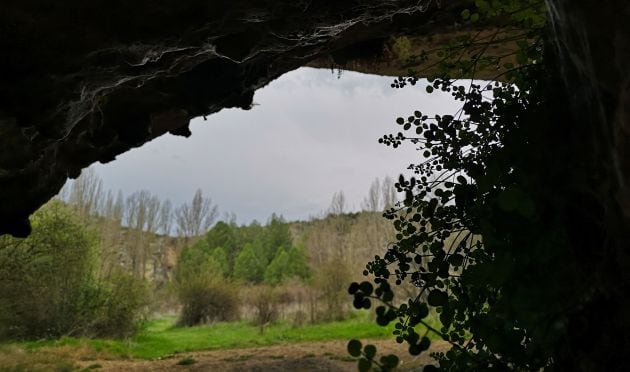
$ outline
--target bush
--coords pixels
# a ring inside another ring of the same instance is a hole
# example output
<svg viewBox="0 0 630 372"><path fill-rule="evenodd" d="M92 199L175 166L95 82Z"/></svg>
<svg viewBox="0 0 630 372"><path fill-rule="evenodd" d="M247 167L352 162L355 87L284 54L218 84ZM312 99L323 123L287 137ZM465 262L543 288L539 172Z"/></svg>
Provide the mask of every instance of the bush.
<svg viewBox="0 0 630 372"><path fill-rule="evenodd" d="M325 321L333 320L340 320L344 319L348 308L348 301L347 288L350 282L350 271L347 264L341 259L332 260L321 266L317 272L314 281L314 287L320 294L320 298L323 303L325 308L321 317Z"/></svg>
<svg viewBox="0 0 630 372"><path fill-rule="evenodd" d="M252 291L250 291L249 301L254 310L254 322L257 327L258 325L261 335L264 331L265 326L277 320L279 313L278 309L280 300L277 290L273 287L265 285L255 286Z"/></svg>
<svg viewBox="0 0 630 372"><path fill-rule="evenodd" d="M151 297L149 287L146 282L128 273L119 272L114 274L100 284L97 288L100 294L92 316L93 320L86 332L96 337L129 337L138 331L147 316Z"/></svg>
<svg viewBox="0 0 630 372"><path fill-rule="evenodd" d="M182 304L182 309L178 323L180 326L189 326L220 321L231 321L239 318L239 306L238 291L233 288L230 284L222 280L218 281L208 281L201 277L196 278L192 278L185 283L180 284L178 291L179 298Z"/></svg>
<svg viewBox="0 0 630 372"><path fill-rule="evenodd" d="M79 319L82 311L80 307L85 283L90 278L93 266L92 257L96 241L94 234L82 226L72 211L59 202L54 202L45 206L32 216L33 232L27 239L16 239L9 237L2 237L0 241L0 316L0 336L4 338L41 338L54 337L74 332L80 324Z"/></svg>
<svg viewBox="0 0 630 372"><path fill-rule="evenodd" d="M85 226L69 207L58 201L51 201L32 216L33 232L27 239L17 239L5 236L0 238L0 321L0 338L11 339L50 338L68 335L128 336L136 329L139 315L147 297L137 290L140 284L133 284L128 281L120 283L96 280L95 265L97 235ZM119 319L113 323L108 316Z"/></svg>
<svg viewBox="0 0 630 372"><path fill-rule="evenodd" d="M182 326L190 326L218 321L227 321L239 319L239 305L238 290L234 290L234 285L226 280L223 275L223 270L220 263L197 244L184 249L174 272L173 288L182 306L180 317L178 324Z"/></svg>

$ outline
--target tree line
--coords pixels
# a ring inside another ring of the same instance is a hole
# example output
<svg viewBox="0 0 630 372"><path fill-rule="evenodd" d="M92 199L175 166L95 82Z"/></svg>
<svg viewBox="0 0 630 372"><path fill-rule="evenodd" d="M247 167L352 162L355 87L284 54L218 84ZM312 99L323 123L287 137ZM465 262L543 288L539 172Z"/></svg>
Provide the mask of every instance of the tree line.
<svg viewBox="0 0 630 372"><path fill-rule="evenodd" d="M374 180L362 205L364 212L347 213L344 192L335 192L328 210L308 221L288 222L280 215L272 214L264 225L256 221L246 225L238 225L233 215L218 221L218 207L198 189L189 202L176 207L145 190L134 192L127 196L104 189L102 180L89 168L76 180L64 187L59 196L40 209L33 217L33 234L27 239L2 237L0 244L0 338L52 338L67 335L122 337L133 334L151 313L163 311L179 311L181 325L192 325L206 322L241 319L253 320L262 327L280 318L294 322L316 322L342 318L350 311L346 290L347 284L364 270L359 264L380 251L392 238L392 230L380 217L381 211L396 202L391 179Z"/></svg>

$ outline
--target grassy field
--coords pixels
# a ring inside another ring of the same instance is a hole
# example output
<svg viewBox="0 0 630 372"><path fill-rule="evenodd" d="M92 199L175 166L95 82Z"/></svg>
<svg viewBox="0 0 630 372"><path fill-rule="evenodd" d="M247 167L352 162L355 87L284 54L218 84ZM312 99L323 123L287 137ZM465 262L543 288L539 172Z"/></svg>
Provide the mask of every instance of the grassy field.
<svg viewBox="0 0 630 372"><path fill-rule="evenodd" d="M119 357L129 357L147 359L156 359L177 353L200 350L252 347L286 343L358 338L362 339L391 337L393 327L380 327L363 312L356 312L348 319L341 321L295 327L287 323L280 322L267 327L262 335L258 328L246 322L217 323L212 325L193 327L174 327L176 317L164 317L149 321L143 331L129 340L112 340L75 338L17 343L11 344L29 350L51 347L55 348L88 347L99 354L108 354Z"/></svg>
<svg viewBox="0 0 630 372"><path fill-rule="evenodd" d="M18 342L0 344L0 371L68 371L75 370L73 361L85 360L138 358L147 360L160 359L179 353L206 350L226 349L332 340L371 339L392 337L393 324L388 327L379 327L366 312L354 312L350 318L341 321L295 327L288 323L278 322L267 327L261 335L259 329L247 322L216 323L211 325L194 327L174 327L176 317L172 316L150 320L137 336L127 340L88 339L67 337L57 340Z"/></svg>

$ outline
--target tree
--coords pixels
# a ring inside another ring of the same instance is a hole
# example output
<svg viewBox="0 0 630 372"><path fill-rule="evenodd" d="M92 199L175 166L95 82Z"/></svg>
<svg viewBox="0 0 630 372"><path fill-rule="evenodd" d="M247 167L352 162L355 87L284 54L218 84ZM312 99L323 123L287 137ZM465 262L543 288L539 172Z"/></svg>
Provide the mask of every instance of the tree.
<svg viewBox="0 0 630 372"><path fill-rule="evenodd" d="M276 255L266 268L264 275L264 282L271 284L279 284L284 280L287 275L289 260L288 262L289 257L284 247L280 247L277 251Z"/></svg>
<svg viewBox="0 0 630 372"><path fill-rule="evenodd" d="M212 199L203 197L202 190L197 189L190 204L183 204L175 210L175 217L178 234L187 240L201 235L207 231L215 220L218 214L218 206L212 204Z"/></svg>
<svg viewBox="0 0 630 372"><path fill-rule="evenodd" d="M199 240L183 248L179 256L178 262L174 272L173 279L179 282L183 282L187 280L187 278L200 275L209 267L207 262L211 253L211 249L205 240ZM212 270L213 273L218 274L222 272L217 262L212 259L212 263L211 266L217 270Z"/></svg>
<svg viewBox="0 0 630 372"><path fill-rule="evenodd" d="M149 205L151 202L151 194L146 190L141 190L133 193L126 199L125 204L124 223L129 230L126 241L127 245L126 250L130 260L130 265L133 273L138 277L144 278L146 271L146 262L150 247L149 237L145 232L149 224L154 225L157 214L149 215Z"/></svg>
<svg viewBox="0 0 630 372"><path fill-rule="evenodd" d="M103 199L102 181L93 168L88 168L83 170L80 176L72 182L69 194L69 202L77 208L83 216L90 216L97 213L101 207Z"/></svg>
<svg viewBox="0 0 630 372"><path fill-rule="evenodd" d="M599 254L611 242L624 241L626 233L616 236L595 222L606 197L593 184L592 173L603 172L600 165L585 160L577 131L590 134L593 130L571 125L566 109L567 93L562 90L553 66L557 63L546 39L546 11L544 2L516 1L499 2L478 1L475 8L462 11L463 22L475 22L483 18L501 19L522 30L517 34L496 33L482 40L469 35L462 44L442 49L443 74L429 81L426 92L444 91L463 103L459 112L435 114L418 111L396 120L402 131L382 137L380 141L395 148L408 141L421 148L421 160L410 167L416 174L411 178L400 176L395 186L405 197L400 204L386 213L397 231L396 240L383 256L376 256L366 267L365 275L374 274L374 281L355 282L349 287L356 308L369 308L377 301L376 320L381 326L395 321L397 342L406 342L412 355L426 351L431 343L427 335L430 331L453 345L448 352L435 354L439 367L429 366L425 370L467 371L472 370L596 370L605 365L617 369L607 360L611 352L595 345L612 345L618 352L629 344L606 336L602 329L624 328L619 319L600 321L608 313L619 317L626 301L612 300L615 279L608 286L597 283L610 272ZM452 78L453 74L472 76L481 68L493 68L504 82L474 82L464 85ZM357 349L355 340L348 349L365 363L391 370L392 365L375 361L373 349ZM395 301L393 287L407 281L420 289L416 297ZM485 53L491 44L513 44L511 54L497 57ZM432 310L439 314L440 327L433 327L426 319ZM392 86L416 85L418 78L397 79ZM583 347L580 340L594 337L602 342ZM577 200L592 202L586 209L575 205ZM567 163L581 165L567 170Z"/></svg>
<svg viewBox="0 0 630 372"><path fill-rule="evenodd" d="M310 271L306 254L303 248L297 246L293 246L288 249L282 247L278 248L277 252L272 261L268 264L264 273L264 281L269 284L276 285L281 283L291 278L306 279L310 276Z"/></svg>
<svg viewBox="0 0 630 372"><path fill-rule="evenodd" d="M394 185L393 181L390 177L386 177L383 181L381 187L382 197L383 209L387 210L395 206L397 199L397 191Z"/></svg>
<svg viewBox="0 0 630 372"><path fill-rule="evenodd" d="M222 221L219 221L208 231L204 237L204 239L210 248L216 248L220 247L226 255L228 270L231 273L234 267L236 258L241 249L242 243L239 234L239 228L233 224Z"/></svg>
<svg viewBox="0 0 630 372"><path fill-rule="evenodd" d="M280 217L274 213L269 219L268 223L263 230L264 231L263 250L266 263L271 262L276 255L280 247L288 247L292 245L292 238L289 226L281 215Z"/></svg>
<svg viewBox="0 0 630 372"><path fill-rule="evenodd" d="M120 223L122 221L124 212L124 196L121 190L119 190L117 194L116 199L113 206L112 213L112 217Z"/></svg>
<svg viewBox="0 0 630 372"><path fill-rule="evenodd" d="M240 229L241 239L243 243L252 242L264 235L264 229L262 225L258 221L254 220L250 224L246 226L242 226Z"/></svg>
<svg viewBox="0 0 630 372"><path fill-rule="evenodd" d="M263 280L265 271L268 263L263 251L262 241L258 240L253 243L247 243L240 252L235 261L234 272L235 278L248 282L254 283L258 283Z"/></svg>
<svg viewBox="0 0 630 372"><path fill-rule="evenodd" d="M344 213L346 208L346 200L345 195L342 190L334 193L328 212L331 214L335 215L339 215Z"/></svg>
<svg viewBox="0 0 630 372"><path fill-rule="evenodd" d="M287 252L288 259L285 278L297 278L305 280L311 277L311 270L308 264L309 261L307 253L304 247L300 245L293 245Z"/></svg>
<svg viewBox="0 0 630 372"><path fill-rule="evenodd" d="M230 264L228 255L223 247L216 247L211 249L209 255L218 265L224 278L232 277L232 267Z"/></svg>
<svg viewBox="0 0 630 372"><path fill-rule="evenodd" d="M362 204L363 209L367 211L377 212L382 210L381 196L382 198L380 181L377 177L372 183L369 190L368 195L364 200Z"/></svg>
<svg viewBox="0 0 630 372"><path fill-rule="evenodd" d="M163 235L169 236L171 232L172 228L172 205L170 201L171 200L167 200L162 203L159 214L159 230Z"/></svg>

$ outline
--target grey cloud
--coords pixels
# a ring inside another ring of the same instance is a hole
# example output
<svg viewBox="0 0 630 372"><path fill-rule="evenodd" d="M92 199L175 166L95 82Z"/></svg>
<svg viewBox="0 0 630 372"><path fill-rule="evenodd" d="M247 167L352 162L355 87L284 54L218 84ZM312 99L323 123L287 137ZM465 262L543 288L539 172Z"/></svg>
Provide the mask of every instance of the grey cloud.
<svg viewBox="0 0 630 372"><path fill-rule="evenodd" d="M384 134L398 131L395 121L397 116L405 116L417 109L438 113L456 106L447 98L424 94L422 87L398 90L390 88L392 78L344 72L340 80L328 70L303 68L284 75L256 93L254 99L259 105L248 111L229 109L208 117L206 121L196 118L191 125L192 135L189 139L167 135L122 155L115 162L95 167L107 187L130 193L138 189L146 189L177 204L188 200L198 186L217 203L222 211L234 211L240 222L265 221L272 212L283 214L287 219L305 219L327 208L334 192L344 190L349 204L358 207L374 178L406 173L406 167L419 154L410 146L396 151L377 143L377 139Z"/></svg>

